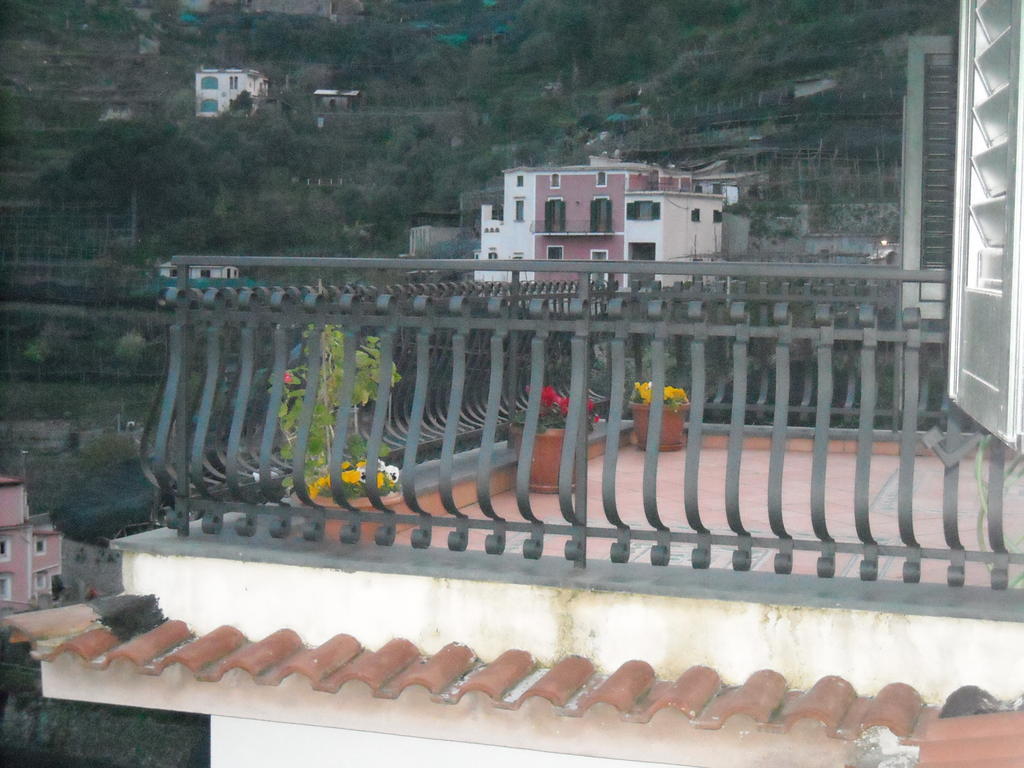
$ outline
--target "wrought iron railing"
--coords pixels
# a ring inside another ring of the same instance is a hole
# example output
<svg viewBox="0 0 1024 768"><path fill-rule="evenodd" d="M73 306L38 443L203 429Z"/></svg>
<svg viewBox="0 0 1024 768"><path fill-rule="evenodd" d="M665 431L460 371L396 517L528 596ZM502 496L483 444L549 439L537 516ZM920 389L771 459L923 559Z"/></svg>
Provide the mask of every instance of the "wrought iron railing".
<svg viewBox="0 0 1024 768"><path fill-rule="evenodd" d="M590 218L582 218L580 219L556 220L557 219L547 220L543 219L534 221L531 225L530 233L556 235L587 235L602 236L614 234L614 227L609 218L596 221Z"/></svg>
<svg viewBox="0 0 1024 768"><path fill-rule="evenodd" d="M541 558L547 541L564 539L563 557L581 567L600 542L612 562L631 560L636 542L647 545L651 564L668 565L674 553L688 552L692 568L709 568L713 552L729 552L732 570L750 570L756 553L773 552L770 571L791 574L796 555L811 554L818 577L837 576L837 557L857 558L859 579L877 580L882 560L902 562L902 581L919 582L924 562L945 564L945 582L961 587L969 563L989 569L991 586L1004 589L1024 559L1009 547L1002 512L1003 452L992 450L983 542L971 549L960 534L960 463L977 442L943 397L947 327L900 305L903 284L948 282L948 273L872 266L772 265L727 263L627 263L488 261L486 267L512 273L511 283L404 283L405 273L465 269L464 262L243 258L221 261L244 269L321 268L322 286L193 291L184 275L167 297L176 314L169 330L169 363L161 407L145 438L148 472L171 504L165 522L184 536L195 528L216 535L232 519L236 533L248 538L265 522L271 536L321 540L330 520L339 523L342 542L359 541L362 521L376 523L375 544L394 545L397 525L412 525L411 547L429 548L446 529L448 550L466 550L472 530L484 535L485 552L502 555L514 533L526 558ZM304 364L311 382L322 357L319 346L301 341L323 327L337 328L345 341L328 464L330 489L320 498L310 493L307 464L317 387L306 386L286 459L279 415L288 371ZM654 398L639 490L642 521L628 517L618 502L628 480L619 474L629 423L625 404L634 380L651 380L655 392L670 383L690 390L688 447L668 475L658 451L663 403ZM543 390L546 384L569 396L565 439L558 460L557 519L538 513L538 497L528 491ZM369 509L356 508L342 491L341 468L355 432L365 436L365 460L372 468L390 447L400 469L401 509L368 484ZM942 460L942 544L918 541L921 511L915 507L915 461L930 449ZM881 446L899 454L893 498L896 538L880 538L870 502L872 465ZM851 535L828 513L830 444L843 440L853 454ZM379 338L381 371L396 367L401 379L379 375L371 403L352 419L357 354L368 337ZM702 510L701 465L713 437L722 440L724 525L713 525ZM770 458L756 504L740 494L745 438L760 435ZM810 447L805 502L781 497L793 439ZM352 274L361 268L388 274L383 288L330 284L331 273ZM514 461L513 504L499 511L490 477ZM599 491L588 492L588 445L603 444ZM472 511L456 501L453 487L467 470L476 495ZM505 441L508 421L515 412L523 417L518 461ZM519 273L577 273L572 283L519 282ZM428 512L419 498L427 484L438 491L441 510ZM598 401L599 429L593 433L586 407L588 396ZM792 524L794 504L808 520L806 532ZM748 524L751 511L766 515L766 531ZM666 481L678 494L678 503L663 496Z"/></svg>

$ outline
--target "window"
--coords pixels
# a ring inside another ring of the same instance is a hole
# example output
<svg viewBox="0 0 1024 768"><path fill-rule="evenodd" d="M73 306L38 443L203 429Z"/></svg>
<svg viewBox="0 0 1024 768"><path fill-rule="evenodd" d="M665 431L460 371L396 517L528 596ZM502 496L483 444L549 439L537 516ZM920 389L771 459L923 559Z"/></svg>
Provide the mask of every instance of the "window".
<svg viewBox="0 0 1024 768"><path fill-rule="evenodd" d="M46 539L41 537L35 537L35 554L46 554Z"/></svg>
<svg viewBox="0 0 1024 768"><path fill-rule="evenodd" d="M627 204L627 218L633 220L660 220L660 203L651 201L638 201Z"/></svg>
<svg viewBox="0 0 1024 768"><path fill-rule="evenodd" d="M560 188L560 174L556 173L551 175L551 185L550 183L551 188Z"/></svg>
<svg viewBox="0 0 1024 768"><path fill-rule="evenodd" d="M544 232L564 232L566 227L565 208L565 202L561 199L548 199L545 204Z"/></svg>
<svg viewBox="0 0 1024 768"><path fill-rule="evenodd" d="M593 250L590 252L591 256L591 260L596 261L608 261L608 250Z"/></svg>
<svg viewBox="0 0 1024 768"><path fill-rule="evenodd" d="M48 572L42 571L34 574L34 589L37 594L47 592L51 590Z"/></svg>
<svg viewBox="0 0 1024 768"><path fill-rule="evenodd" d="M720 210L713 210L713 223L721 223L723 219L723 212Z"/></svg>
<svg viewBox="0 0 1024 768"><path fill-rule="evenodd" d="M547 260L562 260L563 256L563 246L547 246Z"/></svg>
<svg viewBox="0 0 1024 768"><path fill-rule="evenodd" d="M12 576L9 574L0 574L0 600L10 600L12 597Z"/></svg>
<svg viewBox="0 0 1024 768"><path fill-rule="evenodd" d="M206 278L210 278L211 276L211 270L209 269L204 269L206 268L200 270L200 277Z"/></svg>
<svg viewBox="0 0 1024 768"><path fill-rule="evenodd" d="M590 208L590 232L609 232L613 231L612 222L612 204L610 198L596 198L591 201Z"/></svg>
<svg viewBox="0 0 1024 768"><path fill-rule="evenodd" d="M6 537L0 537L0 561L8 561L11 557L11 547L10 540Z"/></svg>
<svg viewBox="0 0 1024 768"><path fill-rule="evenodd" d="M216 100L207 99L202 101L200 111L203 113L218 113L218 104Z"/></svg>
<svg viewBox="0 0 1024 768"><path fill-rule="evenodd" d="M637 261L654 261L656 257L656 243L630 243L629 248L629 259Z"/></svg>
<svg viewBox="0 0 1024 768"><path fill-rule="evenodd" d="M606 172L602 171L597 173L596 187L603 187L607 186L607 177Z"/></svg>
<svg viewBox="0 0 1024 768"><path fill-rule="evenodd" d="M691 210L691 222L701 222L701 217L700 210L699 208L695 208Z"/></svg>
<svg viewBox="0 0 1024 768"><path fill-rule="evenodd" d="M712 193L717 195L718 194L722 194L722 186L720 183L712 184Z"/></svg>
<svg viewBox="0 0 1024 768"><path fill-rule="evenodd" d="M488 260L494 260L498 259L498 253L494 250L490 250L487 255Z"/></svg>
<svg viewBox="0 0 1024 768"><path fill-rule="evenodd" d="M522 252L515 252L513 255L513 260L523 260L524 256Z"/></svg>
<svg viewBox="0 0 1024 768"><path fill-rule="evenodd" d="M237 90L239 86L238 85L238 76L229 76L229 89L233 90Z"/></svg>
<svg viewBox="0 0 1024 768"><path fill-rule="evenodd" d="M522 175L517 175L516 180L516 187L520 187L520 188L524 186L524 176Z"/></svg>
<svg viewBox="0 0 1024 768"><path fill-rule="evenodd" d="M206 76L201 79L201 90L217 90L218 86L218 78L211 76Z"/></svg>
<svg viewBox="0 0 1024 768"><path fill-rule="evenodd" d="M515 199L515 222L523 222L525 217L525 201L522 199Z"/></svg>

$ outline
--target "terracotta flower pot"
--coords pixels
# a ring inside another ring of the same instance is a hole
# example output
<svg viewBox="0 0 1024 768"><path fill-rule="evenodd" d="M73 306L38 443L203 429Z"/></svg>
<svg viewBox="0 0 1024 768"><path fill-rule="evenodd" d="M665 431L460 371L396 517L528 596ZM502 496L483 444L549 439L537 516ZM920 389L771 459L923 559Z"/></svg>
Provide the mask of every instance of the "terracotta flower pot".
<svg viewBox="0 0 1024 768"><path fill-rule="evenodd" d="M659 447L659 451L680 451L686 444L685 426L689 407L689 403L672 408L665 406L662 413L662 424ZM650 404L631 403L634 426L634 434L637 445L641 450L646 450L649 421Z"/></svg>
<svg viewBox="0 0 1024 768"><path fill-rule="evenodd" d="M401 514L409 511L404 503L402 495L399 491L384 495L381 499L383 504ZM361 530L360 541L364 543L373 543L376 530L379 524L375 522L365 521L360 524ZM337 539L341 532L342 520L328 520L325 524L325 537ZM349 504L357 510L376 511L368 497L362 496L349 499ZM324 507L339 508L334 502L332 496L316 496L316 501ZM414 527L413 524L397 524L396 534Z"/></svg>
<svg viewBox="0 0 1024 768"><path fill-rule="evenodd" d="M551 494L558 493L558 476L565 430L549 428L538 433L534 445L530 474L529 490L534 493ZM523 430L520 425L511 425L509 443L518 454L521 449Z"/></svg>

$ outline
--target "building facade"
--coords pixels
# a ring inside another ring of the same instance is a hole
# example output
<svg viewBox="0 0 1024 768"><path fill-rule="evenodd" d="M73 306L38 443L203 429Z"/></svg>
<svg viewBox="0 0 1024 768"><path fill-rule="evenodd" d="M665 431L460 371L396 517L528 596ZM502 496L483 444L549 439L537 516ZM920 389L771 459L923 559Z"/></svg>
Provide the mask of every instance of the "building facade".
<svg viewBox="0 0 1024 768"><path fill-rule="evenodd" d="M45 515L30 516L24 482L18 478L0 476L0 616L34 607L47 607L53 588L53 578L61 574L61 535L53 529Z"/></svg>
<svg viewBox="0 0 1024 768"><path fill-rule="evenodd" d="M704 259L720 254L722 242L722 213L726 194L697 191L692 175L675 169L592 157L589 165L515 168L504 173L504 205L499 213L492 204L482 206L480 259L591 260L621 261L626 260L665 261ZM505 280L505 274L497 271L478 271L479 280Z"/></svg>
<svg viewBox="0 0 1024 768"><path fill-rule="evenodd" d="M229 111L233 103L243 92L247 92L252 100L251 110L257 109L261 101L268 96L269 88L269 79L258 70L235 68L218 69L214 68L202 68L195 73L195 93L196 103L195 108L197 117L215 117Z"/></svg>

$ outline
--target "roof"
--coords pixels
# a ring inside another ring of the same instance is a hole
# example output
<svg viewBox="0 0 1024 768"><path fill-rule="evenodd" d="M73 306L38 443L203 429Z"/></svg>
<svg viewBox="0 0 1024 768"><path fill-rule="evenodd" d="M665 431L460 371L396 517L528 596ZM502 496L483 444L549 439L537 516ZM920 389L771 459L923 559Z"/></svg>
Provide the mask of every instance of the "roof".
<svg viewBox="0 0 1024 768"><path fill-rule="evenodd" d="M874 697L860 696L843 676L825 676L807 691L790 690L783 675L767 668L756 672L740 685L726 685L715 670L703 665L690 666L677 679L661 679L645 660L629 660L605 675L588 658L567 655L549 667L539 666L527 650L511 648L492 660L480 660L468 646L455 642L427 655L407 640L395 637L376 650L364 648L357 638L341 632L317 647L307 647L295 632L284 627L255 642L230 625L196 635L184 622L163 617L151 596L119 596L66 607L13 615L0 622L12 629L12 642L31 641L34 655L45 663L69 662L89 677L117 669L145 685L145 680L181 679L215 685L241 673L262 690L277 691L281 697L298 696L301 689L281 684L292 675L307 679L312 695L340 696L351 682L369 689L370 701L398 703L407 690L418 689L429 706L454 706L468 696L493 711L528 713L530 700L544 701L551 717L578 720L600 707L627 729L651 727L665 719L660 712L672 712L684 722L681 734L736 733L735 717L743 733L761 738L808 733L808 726L832 743L860 746L877 729L889 730L907 748L919 748L920 768L1007 768L1024 765L1024 711L1005 711L1012 706L997 701L980 689L965 687L951 694L942 710L925 706L915 689L898 681L885 686Z"/></svg>
<svg viewBox="0 0 1024 768"><path fill-rule="evenodd" d="M23 485L25 481L21 478L0 475L0 487L6 486L10 486Z"/></svg>
<svg viewBox="0 0 1024 768"><path fill-rule="evenodd" d="M356 96L360 94L360 90L341 90L319 89L314 91L314 96Z"/></svg>
<svg viewBox="0 0 1024 768"><path fill-rule="evenodd" d="M695 729L718 730L735 716L746 716L763 733L786 733L804 719L822 724L831 738L854 741L868 728L883 727L901 738L913 738L938 714L937 708L925 706L914 688L895 681L871 697L859 696L848 681L838 676L823 677L808 691L790 691L783 675L767 668L756 672L740 685L725 685L716 670L700 665L691 666L675 679L659 679L651 665L642 660L629 660L607 675L599 672L588 658L567 655L549 667L540 667L526 650L510 648L493 660L480 660L468 646L452 642L433 654L424 654L405 638L394 638L376 650L366 649L356 638L341 632L317 647L306 647L295 632L285 627L255 642L230 625L196 636L183 621L165 620L125 632L123 616L113 623L87 604L9 616L0 623L13 629L11 641L31 641L34 655L46 663L69 655L99 675L116 661L125 661L140 675L157 676L174 667L202 682L219 682L230 670L244 670L258 685L277 686L293 674L305 677L315 691L336 695L346 684L356 680L369 687L374 699L398 699L408 687L424 687L437 705L453 705L470 693L482 693L494 709L517 710L533 697L548 701L560 717L580 717L599 703L614 708L624 723L647 724L660 710L671 709L683 715Z"/></svg>

